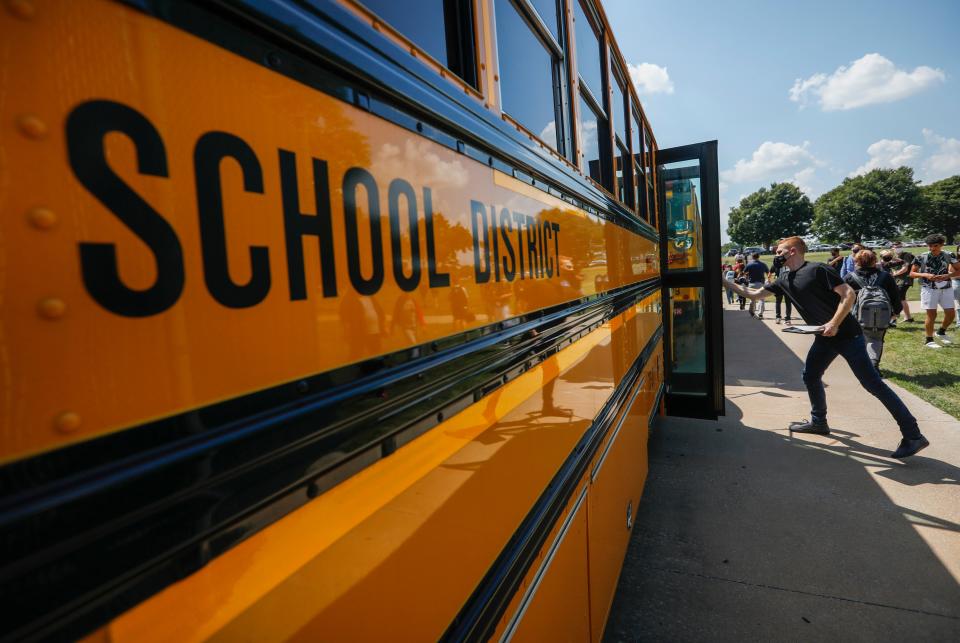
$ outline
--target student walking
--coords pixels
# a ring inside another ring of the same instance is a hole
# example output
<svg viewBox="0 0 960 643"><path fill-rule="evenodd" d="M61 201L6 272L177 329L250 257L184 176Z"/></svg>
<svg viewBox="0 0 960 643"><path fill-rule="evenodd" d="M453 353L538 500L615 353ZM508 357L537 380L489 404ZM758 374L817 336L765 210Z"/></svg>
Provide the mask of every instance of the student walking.
<svg viewBox="0 0 960 643"><path fill-rule="evenodd" d="M792 324L792 304L790 299L786 297L781 293L775 292L775 324L781 324L781 306L785 299L786 316L784 320L787 325ZM789 270L779 261L777 256L773 263L773 268L771 271L768 283L772 283L785 274Z"/></svg>
<svg viewBox="0 0 960 643"><path fill-rule="evenodd" d="M763 286L765 281L766 275L770 272L769 268L765 263L761 262L759 253L752 253L752 260L746 264L744 270L748 277L748 286L752 288L759 288ZM758 319L762 319L764 308L764 302L761 298L758 305L756 300L751 300L749 307L749 312L752 317L754 316Z"/></svg>
<svg viewBox="0 0 960 643"><path fill-rule="evenodd" d="M845 278L846 274L855 270L855 264L854 262L856 255L863 247L859 244L854 244L851 248L851 254L846 257L841 264L840 273L840 278Z"/></svg>
<svg viewBox="0 0 960 643"><path fill-rule="evenodd" d="M888 250L881 253L881 268L891 274L897 287L902 306L902 310L905 322L910 323L914 322L908 301L907 292L913 284L913 280L910 276L914 254L904 250L895 255L893 251Z"/></svg>
<svg viewBox="0 0 960 643"><path fill-rule="evenodd" d="M827 417L826 395L822 380L824 372L837 356L843 357L862 386L879 400L896 420L902 435L901 443L890 457L901 458L911 456L929 445L929 441L920 433L917 421L894 391L882 380L868 357L861 329L850 313L856 297L852 288L842 281L837 273L824 264L807 262L805 258L806 244L800 237L792 237L782 240L777 248L777 255L790 270L773 284L760 288L747 288L725 281L725 286L752 300L761 299L779 291L793 302L800 314L808 324L819 326L823 329L815 338L805 360L803 378L811 403L811 420L793 423L790 428L792 432L825 435L830 433Z"/></svg>
<svg viewBox="0 0 960 643"><path fill-rule="evenodd" d="M878 269L876 265L877 258L873 251L864 248L856 255L854 272L848 273L844 280L858 294L854 307L854 318L860 323L865 340L867 353L875 368L879 371L879 363L882 356L884 339L887 330L902 308L897 287L892 277L885 271Z"/></svg>
<svg viewBox="0 0 960 643"><path fill-rule="evenodd" d="M960 275L955 274L951 281L954 292L955 308L960 307ZM960 257L960 244L957 244L954 254L954 257ZM955 321L956 329L960 330L960 317L955 317Z"/></svg>
<svg viewBox="0 0 960 643"><path fill-rule="evenodd" d="M733 281L736 277L736 272L732 265L728 264L724 266L724 279L727 281ZM726 296L728 305L732 305L734 300L733 297L733 292L730 290L726 290Z"/></svg>
<svg viewBox="0 0 960 643"><path fill-rule="evenodd" d="M946 332L955 318L955 307L954 290L951 284L951 277L960 275L960 266L957 258L941 249L946 240L943 235L933 234L924 239L929 250L914 259L910 276L920 280L921 292L921 307L926 311L925 326L926 335L925 344L928 348L937 349L941 348L934 338L944 345L953 344L947 337ZM938 331L933 335L938 305L944 310L944 318Z"/></svg>

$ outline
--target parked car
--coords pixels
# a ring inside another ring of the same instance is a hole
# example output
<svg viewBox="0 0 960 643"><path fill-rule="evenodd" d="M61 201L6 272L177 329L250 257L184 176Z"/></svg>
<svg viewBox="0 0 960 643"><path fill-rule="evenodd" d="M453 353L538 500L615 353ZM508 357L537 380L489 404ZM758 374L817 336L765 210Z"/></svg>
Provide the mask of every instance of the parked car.
<svg viewBox="0 0 960 643"><path fill-rule="evenodd" d="M851 249L854 244L849 242L845 242L838 244L838 247L842 250L847 250Z"/></svg>
<svg viewBox="0 0 960 643"><path fill-rule="evenodd" d="M758 254L764 254L767 252L761 247L748 247L743 249L743 255L751 255L755 253Z"/></svg>

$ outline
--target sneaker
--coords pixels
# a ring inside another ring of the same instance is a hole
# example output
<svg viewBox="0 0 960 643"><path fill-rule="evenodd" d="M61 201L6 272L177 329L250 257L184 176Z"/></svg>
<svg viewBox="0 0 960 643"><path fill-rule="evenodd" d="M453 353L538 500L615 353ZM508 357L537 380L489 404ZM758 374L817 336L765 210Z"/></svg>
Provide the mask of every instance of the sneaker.
<svg viewBox="0 0 960 643"><path fill-rule="evenodd" d="M942 346L934 341L931 341L924 344L928 348L936 349L940 349L943 347Z"/></svg>
<svg viewBox="0 0 960 643"><path fill-rule="evenodd" d="M780 325L782 321L780 317L777 317L775 320L775 324Z"/></svg>
<svg viewBox="0 0 960 643"><path fill-rule="evenodd" d="M827 435L830 433L830 429L826 421L822 422L802 420L803 421L793 422L789 427L789 431L793 433L815 434L820 435Z"/></svg>
<svg viewBox="0 0 960 643"><path fill-rule="evenodd" d="M905 458L913 455L930 445L930 443L925 437L921 436L916 439L902 439L896 451L890 454L890 457L895 458Z"/></svg>
<svg viewBox="0 0 960 643"><path fill-rule="evenodd" d="M755 319L762 320L763 318L762 314L757 314Z"/></svg>
<svg viewBox="0 0 960 643"><path fill-rule="evenodd" d="M792 324L792 321L790 317L786 317L788 318L785 318L784 323L788 325Z"/></svg>
<svg viewBox="0 0 960 643"><path fill-rule="evenodd" d="M948 337L947 339L945 332L939 330L936 334L936 339L940 341L943 345L949 345L953 343Z"/></svg>
<svg viewBox="0 0 960 643"><path fill-rule="evenodd" d="M897 319L896 321L895 319L890 321L889 326L891 328L896 328L897 326Z"/></svg>

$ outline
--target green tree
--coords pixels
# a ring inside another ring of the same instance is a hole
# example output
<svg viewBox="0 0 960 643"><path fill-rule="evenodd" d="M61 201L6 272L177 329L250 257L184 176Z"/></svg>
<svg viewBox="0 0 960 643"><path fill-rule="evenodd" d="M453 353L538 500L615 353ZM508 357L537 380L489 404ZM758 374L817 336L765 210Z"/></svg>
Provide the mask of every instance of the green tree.
<svg viewBox="0 0 960 643"><path fill-rule="evenodd" d="M737 206L731 209L728 226L728 234L733 241L742 244L758 243L768 248L775 240L794 235L805 235L808 231L815 211L809 199L798 187L791 183L774 183L768 188L763 188L743 198Z"/></svg>
<svg viewBox="0 0 960 643"><path fill-rule="evenodd" d="M875 169L863 175L844 179L842 184L818 198L814 206L815 213L812 230L820 239L830 242L859 241L866 239L895 237L902 228L909 223L921 204L920 189L913 177L913 170L907 166L894 169Z"/></svg>
<svg viewBox="0 0 960 643"><path fill-rule="evenodd" d="M920 206L914 214L908 228L914 236L923 236L933 233L940 233L945 235L949 244L953 244L960 235L960 174L920 187L922 200Z"/></svg>

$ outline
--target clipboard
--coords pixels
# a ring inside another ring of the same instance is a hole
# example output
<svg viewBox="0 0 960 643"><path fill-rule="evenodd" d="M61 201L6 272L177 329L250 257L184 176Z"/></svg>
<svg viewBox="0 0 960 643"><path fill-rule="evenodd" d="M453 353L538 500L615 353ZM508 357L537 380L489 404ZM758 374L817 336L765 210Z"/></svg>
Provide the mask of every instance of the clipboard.
<svg viewBox="0 0 960 643"><path fill-rule="evenodd" d="M788 326L782 329L782 332L800 334L813 334L818 335L823 333L823 327L814 325L803 325L795 326Z"/></svg>

